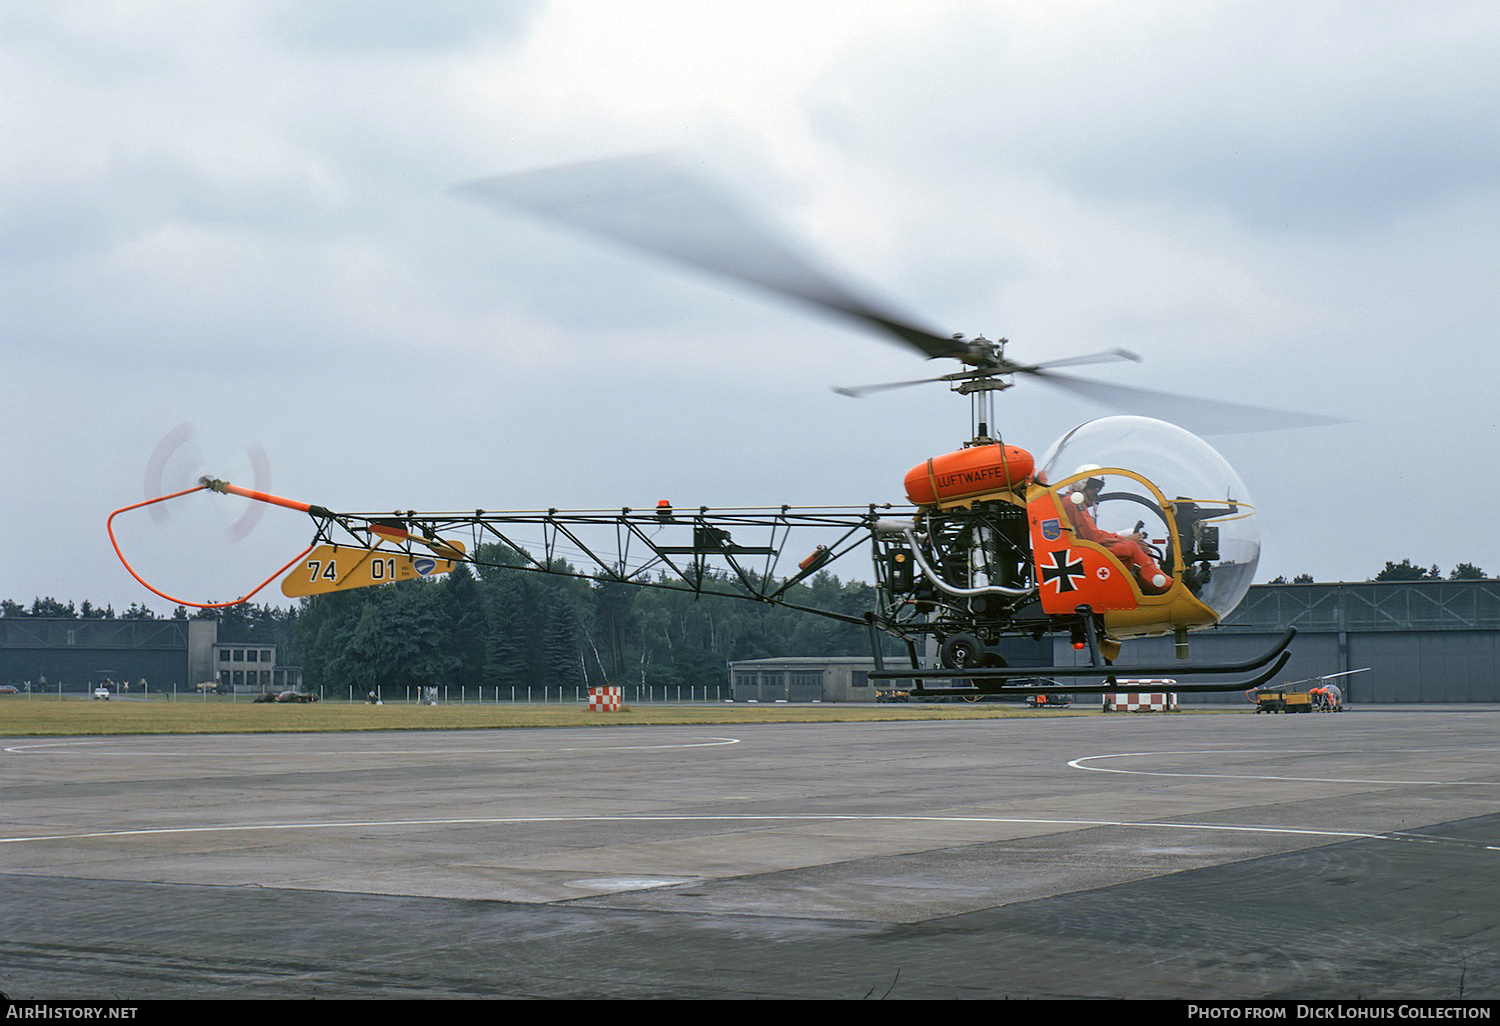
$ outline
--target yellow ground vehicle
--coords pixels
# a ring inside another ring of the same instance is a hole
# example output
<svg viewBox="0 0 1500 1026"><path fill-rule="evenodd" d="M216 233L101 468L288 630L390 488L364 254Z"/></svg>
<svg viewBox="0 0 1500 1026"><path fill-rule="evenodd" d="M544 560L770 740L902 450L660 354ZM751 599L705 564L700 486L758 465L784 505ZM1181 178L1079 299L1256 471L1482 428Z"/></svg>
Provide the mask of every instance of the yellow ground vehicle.
<svg viewBox="0 0 1500 1026"><path fill-rule="evenodd" d="M1256 713L1288 713L1309 712L1313 710L1312 696L1307 691L1275 690L1262 688L1255 694Z"/></svg>

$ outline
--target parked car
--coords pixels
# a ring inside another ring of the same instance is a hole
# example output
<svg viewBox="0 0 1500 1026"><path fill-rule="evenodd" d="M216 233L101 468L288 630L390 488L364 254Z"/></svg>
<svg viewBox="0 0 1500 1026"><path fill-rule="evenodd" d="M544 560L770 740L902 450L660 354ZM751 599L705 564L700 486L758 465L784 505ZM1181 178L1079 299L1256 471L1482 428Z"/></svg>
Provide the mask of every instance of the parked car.
<svg viewBox="0 0 1500 1026"><path fill-rule="evenodd" d="M317 702L319 698L316 694L291 690L287 690L277 693L266 692L254 699L254 703L288 703L292 704L313 703Z"/></svg>

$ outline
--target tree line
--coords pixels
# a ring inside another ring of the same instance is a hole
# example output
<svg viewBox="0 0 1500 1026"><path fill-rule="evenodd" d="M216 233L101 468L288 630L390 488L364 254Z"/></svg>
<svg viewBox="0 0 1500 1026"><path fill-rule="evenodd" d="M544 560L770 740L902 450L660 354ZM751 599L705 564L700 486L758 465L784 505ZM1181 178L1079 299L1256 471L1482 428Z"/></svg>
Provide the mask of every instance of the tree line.
<svg viewBox="0 0 1500 1026"><path fill-rule="evenodd" d="M1426 568L1414 564L1407 558L1398 562L1386 561L1383 569L1369 579L1375 581L1398 581L1441 580L1445 578L1436 563ZM1460 562L1452 568L1446 576L1447 580L1482 580L1489 579L1484 570L1469 562ZM1289 580L1284 576L1278 576L1267 583L1274 584L1289 584L1316 583L1311 574L1303 573L1295 576Z"/></svg>

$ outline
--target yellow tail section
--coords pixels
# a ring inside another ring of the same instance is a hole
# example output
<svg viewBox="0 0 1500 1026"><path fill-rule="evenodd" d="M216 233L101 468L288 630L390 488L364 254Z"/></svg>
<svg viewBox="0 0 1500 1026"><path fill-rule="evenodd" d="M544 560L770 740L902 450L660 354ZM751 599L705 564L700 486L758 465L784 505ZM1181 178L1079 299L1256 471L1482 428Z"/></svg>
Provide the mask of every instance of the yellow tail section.
<svg viewBox="0 0 1500 1026"><path fill-rule="evenodd" d="M384 549L342 545L321 545L309 552L282 580L281 591L288 597L301 597L354 589L433 576L452 571L453 560ZM443 543L449 552L462 556L464 548L461 542Z"/></svg>

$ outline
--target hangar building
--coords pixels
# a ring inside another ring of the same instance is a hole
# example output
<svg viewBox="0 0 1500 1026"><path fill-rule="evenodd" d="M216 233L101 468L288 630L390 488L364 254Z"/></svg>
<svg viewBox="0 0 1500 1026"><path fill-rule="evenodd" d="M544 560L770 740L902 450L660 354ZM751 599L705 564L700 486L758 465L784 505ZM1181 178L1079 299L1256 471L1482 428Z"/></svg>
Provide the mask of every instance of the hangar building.
<svg viewBox="0 0 1500 1026"><path fill-rule="evenodd" d="M279 690L297 685L300 676L295 668L277 666L275 645L218 642L218 622L206 619L107 619L0 617L0 683L23 687L29 681L33 690L76 692L87 691L107 680L133 685L144 679L152 692L191 692L198 683L210 681L244 690Z"/></svg>

